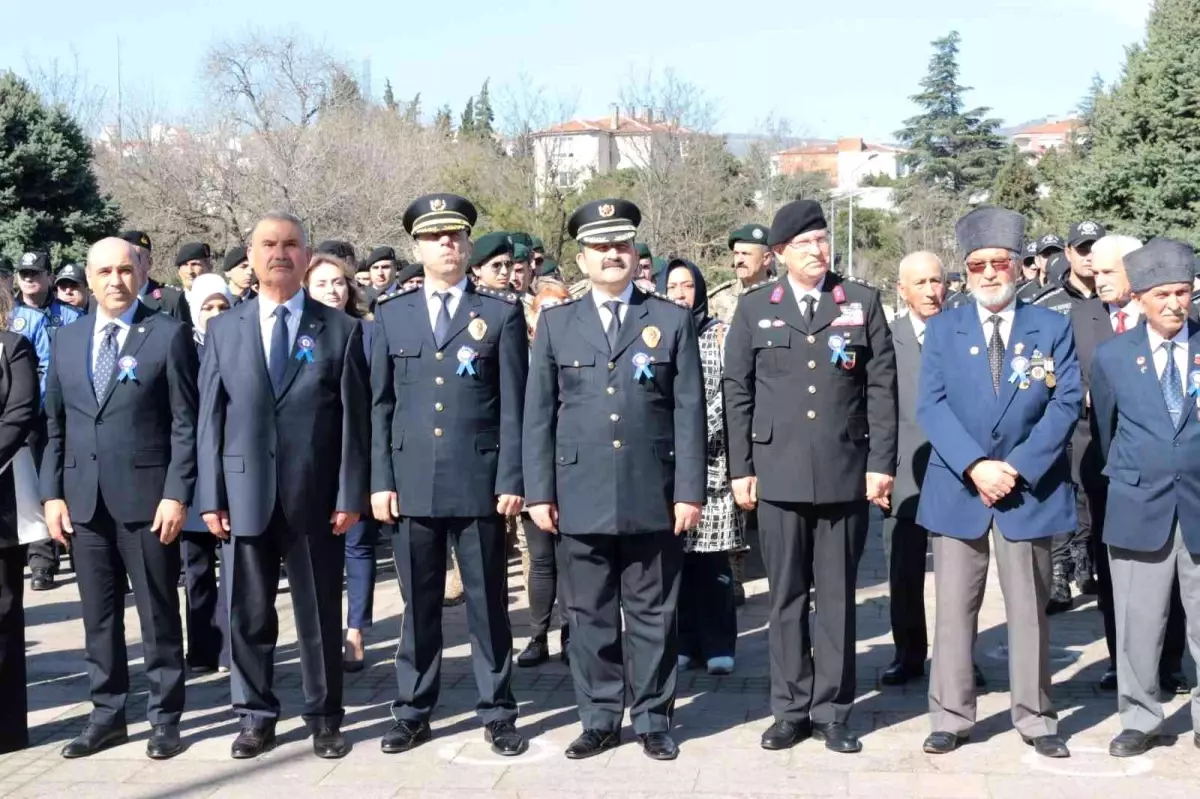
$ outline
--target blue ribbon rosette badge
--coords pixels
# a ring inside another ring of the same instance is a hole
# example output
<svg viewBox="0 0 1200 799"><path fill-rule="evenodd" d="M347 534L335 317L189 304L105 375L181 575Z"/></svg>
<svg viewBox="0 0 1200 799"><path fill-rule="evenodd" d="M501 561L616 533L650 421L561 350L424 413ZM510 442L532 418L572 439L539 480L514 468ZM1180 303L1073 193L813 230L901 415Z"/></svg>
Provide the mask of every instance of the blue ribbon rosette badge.
<svg viewBox="0 0 1200 799"><path fill-rule="evenodd" d="M828 345L831 351L830 364L843 364L848 363L850 359L845 349L846 342L844 337L840 335L834 334L829 337L828 341Z"/></svg>
<svg viewBox="0 0 1200 799"><path fill-rule="evenodd" d="M1198 406L1200 408L1200 370L1192 371L1189 376L1189 386L1188 395L1196 398Z"/></svg>
<svg viewBox="0 0 1200 799"><path fill-rule="evenodd" d="M137 381L135 371L137 364L136 359L131 356L124 356L118 362L118 366L120 370L118 377L118 382Z"/></svg>
<svg viewBox="0 0 1200 799"><path fill-rule="evenodd" d="M477 357L477 352L472 348L468 346L462 346L457 353L457 360L459 365L456 374L459 376L476 376L476 371L474 367L474 362Z"/></svg>
<svg viewBox="0 0 1200 799"><path fill-rule="evenodd" d="M645 352L638 352L633 356L632 363L634 368L633 379L635 382L639 382L643 379L652 379L653 375L650 369L650 358Z"/></svg>
<svg viewBox="0 0 1200 799"><path fill-rule="evenodd" d="M1022 356L1013 357L1011 364L1012 371L1008 381L1009 383L1026 382L1028 379L1028 372L1030 365L1029 359Z"/></svg>
<svg viewBox="0 0 1200 799"><path fill-rule="evenodd" d="M297 343L299 348L296 354L296 360L311 363L313 362L313 356L314 340L309 336L305 335L298 338Z"/></svg>

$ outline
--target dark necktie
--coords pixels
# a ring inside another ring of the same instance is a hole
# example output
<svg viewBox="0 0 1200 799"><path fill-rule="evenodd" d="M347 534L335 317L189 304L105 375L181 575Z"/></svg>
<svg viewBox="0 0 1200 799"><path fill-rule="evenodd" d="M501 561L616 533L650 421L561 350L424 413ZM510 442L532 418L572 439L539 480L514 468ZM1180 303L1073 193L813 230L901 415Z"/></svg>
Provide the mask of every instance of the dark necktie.
<svg viewBox="0 0 1200 799"><path fill-rule="evenodd" d="M103 401L113 375L116 365L118 351L117 342L117 334L120 327L115 323L109 323L103 329L104 335L97 356L92 378L94 392L98 403Z"/></svg>
<svg viewBox="0 0 1200 799"><path fill-rule="evenodd" d="M610 348L610 352L615 352L620 331L621 324L619 311L622 303L618 300L612 300L603 304L610 312L611 317L608 325L606 329L606 336Z"/></svg>
<svg viewBox="0 0 1200 799"><path fill-rule="evenodd" d="M1161 345L1166 354L1167 360L1160 379L1160 384L1167 409L1171 417L1173 425L1178 426L1184 403L1184 398L1181 383L1180 374L1173 356L1174 342L1166 341Z"/></svg>
<svg viewBox="0 0 1200 799"><path fill-rule="evenodd" d="M443 292L434 292L433 296L440 301L440 308L437 315L434 330L435 344L440 349L442 348L448 335L451 322L451 318L449 310L449 301L452 294L448 291Z"/></svg>
<svg viewBox="0 0 1200 799"><path fill-rule="evenodd" d="M1127 331L1127 322L1128 314L1122 310L1119 310L1116 314L1116 322L1115 333L1120 334Z"/></svg>
<svg viewBox="0 0 1200 799"><path fill-rule="evenodd" d="M806 323L811 323L815 314L815 307L817 300L810 296L805 299L805 306L803 312L803 316Z"/></svg>
<svg viewBox="0 0 1200 799"><path fill-rule="evenodd" d="M993 328L988 347L988 355L994 391L998 396L1005 349L1001 333L1001 324L1002 320L999 315L993 315L988 319Z"/></svg>
<svg viewBox="0 0 1200 799"><path fill-rule="evenodd" d="M290 312L286 306L280 305L274 310L275 322L272 332L269 362L269 374L275 395L278 396L282 391L289 354L287 322Z"/></svg>

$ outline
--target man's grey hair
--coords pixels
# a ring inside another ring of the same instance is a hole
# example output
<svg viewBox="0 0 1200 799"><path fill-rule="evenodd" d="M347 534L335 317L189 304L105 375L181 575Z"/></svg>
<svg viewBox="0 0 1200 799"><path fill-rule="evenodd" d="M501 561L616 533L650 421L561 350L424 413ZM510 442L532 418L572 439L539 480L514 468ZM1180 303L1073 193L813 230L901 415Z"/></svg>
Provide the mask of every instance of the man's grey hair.
<svg viewBox="0 0 1200 799"><path fill-rule="evenodd" d="M936 263L943 278L946 276L946 270L943 261L937 254L930 251L915 251L902 258L897 267L897 281L899 282L903 279L903 275L905 264L922 257L930 258Z"/></svg>
<svg viewBox="0 0 1200 799"><path fill-rule="evenodd" d="M307 247L308 245L307 231L301 219L292 213L278 210L272 210L260 217L255 223L251 230L250 237L252 241L254 233L259 225L266 221L287 222L295 225L300 232L302 246Z"/></svg>
<svg viewBox="0 0 1200 799"><path fill-rule="evenodd" d="M1136 237L1115 234L1105 236L1099 239L1093 244L1092 251L1093 257L1111 257L1121 258L1142 247L1143 243Z"/></svg>

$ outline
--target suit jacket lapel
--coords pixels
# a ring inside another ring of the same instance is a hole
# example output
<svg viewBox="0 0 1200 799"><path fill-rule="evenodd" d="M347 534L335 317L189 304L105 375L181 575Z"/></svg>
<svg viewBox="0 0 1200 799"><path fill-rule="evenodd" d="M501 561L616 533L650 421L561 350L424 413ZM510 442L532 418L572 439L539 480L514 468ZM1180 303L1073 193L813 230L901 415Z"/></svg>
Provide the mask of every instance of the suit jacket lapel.
<svg viewBox="0 0 1200 799"><path fill-rule="evenodd" d="M609 348L606 336L592 294L588 292L575 303L575 309L578 331L585 340L606 357L609 355Z"/></svg>
<svg viewBox="0 0 1200 799"><path fill-rule="evenodd" d="M779 279L775 288L771 288L772 298L778 289L782 288L780 301L776 303L771 303L773 313L791 327L804 335L808 335L808 324L800 312L797 298L788 279L785 275Z"/></svg>
<svg viewBox="0 0 1200 799"><path fill-rule="evenodd" d="M988 350L975 304L964 306L969 310L958 314L958 330L955 344L962 349L968 371L971 372L970 384L980 386L979 395L986 403L993 404L998 401L996 393L986 389L992 385L990 367L987 354Z"/></svg>
<svg viewBox="0 0 1200 799"><path fill-rule="evenodd" d="M423 342L430 348L436 350L436 345L431 322L429 318L427 298L424 289L420 288L401 298L407 302L411 312L418 320L416 326L421 332Z"/></svg>
<svg viewBox="0 0 1200 799"><path fill-rule="evenodd" d="M1001 366L1000 379L999 404L997 415L998 422L1019 390L1019 381L1010 381L1013 372L1011 364L1016 355L1017 345L1022 345L1020 355L1030 360L1035 347L1034 339L1038 329L1030 314L1024 311L1023 306L1018 304L1013 320L1004 359ZM1049 353L1042 353L1049 358L1053 356Z"/></svg>
<svg viewBox="0 0 1200 799"><path fill-rule="evenodd" d="M118 379L122 370L120 364L122 359L126 357L135 357L148 336L153 326L156 311L139 302L133 317L123 345L118 353L117 362L108 382L104 395L103 401L98 404L97 413L102 412L109 402L115 392ZM89 339L89 358L92 343Z"/></svg>
<svg viewBox="0 0 1200 799"><path fill-rule="evenodd" d="M1200 388L1197 388L1197 394L1190 393L1193 385L1192 380L1193 372L1200 373L1200 361L1196 360L1200 352L1200 323L1189 318L1188 323L1188 357L1183 375L1184 383L1184 404L1176 431L1176 436L1190 423L1200 423L1200 420L1193 418L1200 413Z"/></svg>
<svg viewBox="0 0 1200 799"><path fill-rule="evenodd" d="M257 296L238 306L241 316L240 323L243 327L243 341L247 342L244 346L248 350L251 363L250 372L258 377L268 395L273 395L273 393L262 340L262 330L259 317L260 302Z"/></svg>
<svg viewBox="0 0 1200 799"><path fill-rule="evenodd" d="M1149 340L1147 327L1144 320L1136 329L1126 334L1136 338L1131 348L1134 353L1132 367L1137 370L1135 378L1145 397L1143 400L1148 408L1155 408L1162 430L1171 432L1166 438L1173 437L1174 429L1162 390ZM1139 364L1137 358L1145 358L1144 362Z"/></svg>
<svg viewBox="0 0 1200 799"><path fill-rule="evenodd" d="M815 334L830 326L840 315L840 307L833 297L832 290L838 283L837 279L827 274L824 280L820 300L817 305L812 321L808 325L809 334Z"/></svg>
<svg viewBox="0 0 1200 799"><path fill-rule="evenodd" d="M454 313L443 346L448 346L451 341L466 329L474 317L478 315L478 308L483 304L472 283L468 280L466 287Z"/></svg>
<svg viewBox="0 0 1200 799"><path fill-rule="evenodd" d="M307 359L298 355L302 349L300 344L301 338L306 337L313 339L313 359L320 353L320 334L324 326L325 306L311 299L306 293L304 306L295 340L292 346L281 390L276 400L280 401L286 394L302 368L310 368L315 364L310 364Z"/></svg>
<svg viewBox="0 0 1200 799"><path fill-rule="evenodd" d="M644 327L644 319L648 314L648 309L645 303L646 295L639 289L635 287L623 322L621 326L616 345L611 353L611 359L614 360L622 354L640 335Z"/></svg>

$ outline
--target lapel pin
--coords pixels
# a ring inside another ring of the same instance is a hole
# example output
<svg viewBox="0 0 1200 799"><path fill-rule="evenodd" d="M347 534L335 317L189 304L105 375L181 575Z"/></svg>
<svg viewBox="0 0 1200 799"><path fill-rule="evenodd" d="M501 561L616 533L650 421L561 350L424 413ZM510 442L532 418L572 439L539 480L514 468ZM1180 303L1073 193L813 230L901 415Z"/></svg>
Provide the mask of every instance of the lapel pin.
<svg viewBox="0 0 1200 799"><path fill-rule="evenodd" d="M145 332L145 328L140 326L139 327L137 331L139 333L143 333Z"/></svg>
<svg viewBox="0 0 1200 799"><path fill-rule="evenodd" d="M969 351L972 356L978 355L980 351L979 347L976 346L972 346Z"/></svg>
<svg viewBox="0 0 1200 799"><path fill-rule="evenodd" d="M1023 351L1024 347L1023 342L1018 342L1014 348L1014 353L1017 355L1021 355Z"/></svg>

